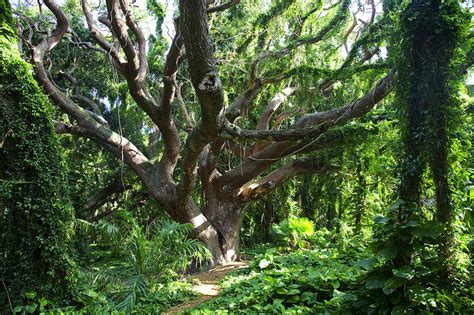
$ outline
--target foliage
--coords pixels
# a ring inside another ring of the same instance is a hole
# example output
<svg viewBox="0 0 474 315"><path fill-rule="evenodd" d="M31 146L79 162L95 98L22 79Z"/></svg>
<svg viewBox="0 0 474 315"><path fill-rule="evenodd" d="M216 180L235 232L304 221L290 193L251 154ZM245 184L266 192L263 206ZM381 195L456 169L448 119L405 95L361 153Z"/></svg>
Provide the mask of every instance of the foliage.
<svg viewBox="0 0 474 315"><path fill-rule="evenodd" d="M422 265L413 268L405 267L388 271L383 268L385 262L393 258L397 248L387 249L375 254L369 246L369 239L356 236L336 237L325 229L314 234L311 248L286 252L278 248L269 248L265 251L258 250L248 268L238 274L228 276L221 283L223 290L218 298L203 304L187 313L194 314L263 313L267 314L324 313L381 313L404 314L415 311L425 314L441 311L445 312L468 313L473 310L474 305L468 275L458 279L459 283L454 291L440 288L433 283L434 271ZM397 288L404 288L411 299L411 305L401 304L394 293ZM375 222L384 221L382 217L376 217Z"/></svg>
<svg viewBox="0 0 474 315"><path fill-rule="evenodd" d="M15 308L20 312L31 313L37 311L58 312L77 311L87 313L105 312L126 313L158 312L183 302L195 296L190 284L181 276L192 263L203 264L212 256L204 245L189 237L189 226L167 221L161 223L146 231L142 229L128 211L121 210L116 215L115 222L102 220L94 224L81 220L77 220L77 229L85 236L93 237L97 240L83 250L81 261L81 271L79 275L80 284L76 298L80 304L75 307L64 308L62 304L51 302L35 292L27 293L24 305L20 304Z"/></svg>
<svg viewBox="0 0 474 315"><path fill-rule="evenodd" d="M203 264L211 257L207 248L201 243L189 237L190 226L167 221L157 224L146 231L141 227L129 212L122 210L116 213L115 222L101 221L92 226L86 227L92 235L97 233L101 234L95 243L90 245L88 258L83 260L89 262L84 269L85 304L87 310L97 306L98 296L90 300L90 295L103 295L103 303L112 309L129 313L151 304L162 307L171 306L173 301L178 302L190 295L189 285L175 281L179 277L178 273L182 273L193 263ZM89 263L95 261L93 265Z"/></svg>
<svg viewBox="0 0 474 315"><path fill-rule="evenodd" d="M194 314L229 313L254 313L279 314L339 312L346 309L354 299L352 291L357 285L370 263L370 253L360 246L356 249L346 250L339 250L335 247L317 247L309 249L301 249L285 254L276 249L268 249L266 253L255 256L254 260L248 269L237 275L227 277L222 284L223 290L218 298L202 305L190 313ZM327 233L322 239L327 246L330 242L330 238Z"/></svg>
<svg viewBox="0 0 474 315"><path fill-rule="evenodd" d="M72 223L72 209L68 200L68 189L64 171L65 167L58 139L53 129L52 116L52 107L39 88L31 73L31 67L20 56L15 38L3 30L8 27L3 18L9 14L9 4L1 0L0 67L0 136L1 142L0 153L0 279L2 286L0 293L0 305L17 304L27 299L31 292L64 304L71 303L74 298L77 272L72 256L71 240L73 236Z"/></svg>
<svg viewBox="0 0 474 315"><path fill-rule="evenodd" d="M274 224L272 227L272 231L277 241L282 241L287 244L290 248L295 249L307 247L307 239L314 234L314 224L309 219L302 217L291 216L287 219L283 220L278 224Z"/></svg>
<svg viewBox="0 0 474 315"><path fill-rule="evenodd" d="M388 209L387 216L376 216L375 223L379 226L374 235L375 241L374 246L376 255L385 258L385 263L373 270L366 280L366 288L376 292L370 294L378 297L378 301L372 302L376 311L457 311L472 309L472 302L468 299L469 291L465 289L468 285L469 265L466 252L460 248L456 251L454 243L462 241L454 237L455 231L454 225L456 213L460 213L459 204L454 203L451 195L455 168L450 166L449 148L458 129L460 117L458 108L459 74L459 44L467 26L468 18L458 3L454 2L445 3L433 1L420 3L401 4L402 8L394 16L394 20L399 23L401 43L399 50L393 49L393 58L397 58L398 66L397 100L399 104L403 145L404 149L400 167L401 181L397 198ZM423 198L431 198L432 204L422 204ZM427 188L423 183L430 183L434 188ZM451 294L446 294L449 287Z"/></svg>

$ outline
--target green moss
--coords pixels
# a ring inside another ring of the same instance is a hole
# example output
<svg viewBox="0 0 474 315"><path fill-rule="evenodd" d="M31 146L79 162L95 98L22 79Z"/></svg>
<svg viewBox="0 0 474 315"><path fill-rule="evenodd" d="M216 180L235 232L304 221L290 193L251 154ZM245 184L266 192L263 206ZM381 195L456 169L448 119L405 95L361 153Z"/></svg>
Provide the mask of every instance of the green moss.
<svg viewBox="0 0 474 315"><path fill-rule="evenodd" d="M72 297L74 283L76 276L75 267L70 255L69 241L72 235L72 225L73 213L67 198L67 189L62 158L58 139L53 129L51 106L33 78L31 66L22 60L16 48L16 44L8 31L0 33L0 139L3 143L0 152L0 276L8 289L13 304L21 304L25 292L34 291L40 296L62 303L69 301ZM11 30L8 15L8 2L0 0L2 11L0 15L1 30ZM0 290L0 305L6 305L5 290Z"/></svg>

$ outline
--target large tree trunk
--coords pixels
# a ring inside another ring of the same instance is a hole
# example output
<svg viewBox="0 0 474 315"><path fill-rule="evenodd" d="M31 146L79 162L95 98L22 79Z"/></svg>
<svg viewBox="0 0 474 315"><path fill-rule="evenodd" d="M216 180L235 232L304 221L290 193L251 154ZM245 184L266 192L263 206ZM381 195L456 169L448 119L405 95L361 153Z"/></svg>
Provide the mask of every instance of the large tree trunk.
<svg viewBox="0 0 474 315"><path fill-rule="evenodd" d="M204 214L208 219L217 232L219 243L218 249L214 243L212 247L208 246L216 260L216 263L225 263L235 261L239 258L240 253L239 248L239 244L240 228L242 220L242 206L238 201L226 200L224 201L215 199L209 202L208 205L204 211Z"/></svg>

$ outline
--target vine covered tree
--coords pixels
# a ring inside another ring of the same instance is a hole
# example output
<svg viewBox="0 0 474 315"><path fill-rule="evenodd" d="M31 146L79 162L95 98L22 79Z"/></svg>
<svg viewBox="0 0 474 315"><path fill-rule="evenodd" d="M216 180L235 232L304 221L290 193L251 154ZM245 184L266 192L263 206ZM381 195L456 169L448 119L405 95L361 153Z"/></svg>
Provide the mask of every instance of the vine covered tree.
<svg viewBox="0 0 474 315"><path fill-rule="evenodd" d="M69 203L61 147L52 122L52 107L32 76L32 67L21 58L18 49L13 19L8 1L2 0L0 4L0 110L0 254L0 278L3 288L0 294L0 300L7 302L11 298L16 302L27 292L35 292L52 299L59 297L66 301L72 301L77 273L77 268L72 258L73 209Z"/></svg>

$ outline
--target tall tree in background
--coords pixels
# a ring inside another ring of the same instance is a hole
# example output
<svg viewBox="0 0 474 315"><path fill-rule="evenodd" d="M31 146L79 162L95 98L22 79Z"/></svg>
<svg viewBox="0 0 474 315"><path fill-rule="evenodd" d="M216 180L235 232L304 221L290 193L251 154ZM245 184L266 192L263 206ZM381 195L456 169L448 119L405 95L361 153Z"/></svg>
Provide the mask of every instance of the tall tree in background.
<svg viewBox="0 0 474 315"><path fill-rule="evenodd" d="M461 73L465 67L461 64L472 65L472 59L466 60L460 48L465 39L469 18L458 1L419 0L407 4L396 1L386 1L387 10L393 11L394 22L400 26L392 39L390 54L397 62L396 101L399 114L403 148L400 164L400 183L396 201L389 209L386 217L379 216L374 219L381 228L374 233L376 253L384 258L384 263L367 277L366 287L370 289L381 289L380 299L386 301L386 305L397 306L398 310L406 310L424 294L436 289L453 285L455 277L455 225L456 205L452 199L452 191L462 189L453 185L456 180L453 174L459 166L451 162L450 148L454 142L463 139L456 139L462 119L459 97ZM433 186L434 194L429 190Z"/></svg>
<svg viewBox="0 0 474 315"><path fill-rule="evenodd" d="M76 272L69 245L72 234L72 208L68 202L67 190L60 145L52 123L52 107L38 86L32 75L31 66L24 61L19 54L9 0L0 0L0 202L0 279L2 283L0 293L0 305L19 304L24 293L33 291L42 296L53 299L62 298L61 303L69 301L73 295Z"/></svg>
<svg viewBox="0 0 474 315"><path fill-rule="evenodd" d="M458 98L460 83L459 50L457 50L468 20L457 1L444 2L431 0L432 1L412 1L400 15L401 36L402 40L398 70L397 92L403 115L403 141L405 149L405 157L402 167L402 178L400 188L400 198L402 202L399 211L398 218L401 225L405 225L410 220L419 220L420 200L426 167L429 166L435 188L436 202L436 214L434 218L444 225L440 239L440 254L443 259L444 276L447 277L452 264L453 236L453 225L454 215L451 194L449 153L450 141L456 130L456 124L459 119ZM410 252L400 257L402 264L408 264L410 260Z"/></svg>

